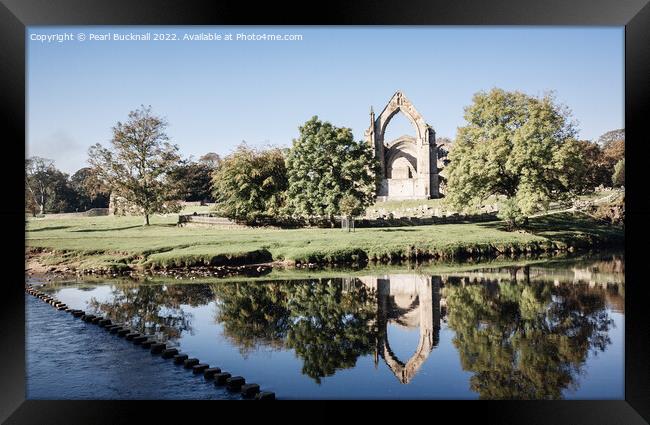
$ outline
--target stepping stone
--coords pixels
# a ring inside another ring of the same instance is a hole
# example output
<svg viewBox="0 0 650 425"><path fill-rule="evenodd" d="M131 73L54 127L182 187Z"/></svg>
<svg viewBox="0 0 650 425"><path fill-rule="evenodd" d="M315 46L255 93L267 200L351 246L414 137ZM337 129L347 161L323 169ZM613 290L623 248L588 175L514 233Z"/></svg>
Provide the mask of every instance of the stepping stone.
<svg viewBox="0 0 650 425"><path fill-rule="evenodd" d="M105 319L98 322L99 326L102 327L110 326L112 323L110 319Z"/></svg>
<svg viewBox="0 0 650 425"><path fill-rule="evenodd" d="M132 332L131 331L130 329L122 329L118 331L117 334L120 337L124 337L128 334Z"/></svg>
<svg viewBox="0 0 650 425"><path fill-rule="evenodd" d="M188 355L183 353L180 353L174 356L173 355L174 363L175 364L183 364L186 359L188 358Z"/></svg>
<svg viewBox="0 0 650 425"><path fill-rule="evenodd" d="M252 383L250 384L246 384L241 386L241 392L242 396L246 398L250 398L254 396L260 392L260 388L258 384Z"/></svg>
<svg viewBox="0 0 650 425"><path fill-rule="evenodd" d="M122 326L116 326L112 328L111 327L110 332L112 334L116 334L120 331L124 329Z"/></svg>
<svg viewBox="0 0 650 425"><path fill-rule="evenodd" d="M264 391L266 392L261 392L256 395L255 398L257 400L275 400L275 393L272 392L268 392Z"/></svg>
<svg viewBox="0 0 650 425"><path fill-rule="evenodd" d="M147 338L146 336L139 336L134 338L133 338L132 342L134 343L132 344L139 345L141 344L148 339Z"/></svg>
<svg viewBox="0 0 650 425"><path fill-rule="evenodd" d="M214 375L215 382L215 386L222 386L226 384L228 379L231 377L231 374L226 372L222 372Z"/></svg>
<svg viewBox="0 0 650 425"><path fill-rule="evenodd" d="M214 375L218 373L221 373L221 369L217 367L212 367L214 368L209 368L204 371L204 377L208 379L210 379L214 378Z"/></svg>
<svg viewBox="0 0 650 425"><path fill-rule="evenodd" d="M178 354L178 350L175 348L171 348L169 349L165 349L162 353L162 358L168 359L173 357Z"/></svg>
<svg viewBox="0 0 650 425"><path fill-rule="evenodd" d="M91 321L91 323L96 324L98 324L101 320L105 320L101 317L94 317Z"/></svg>
<svg viewBox="0 0 650 425"><path fill-rule="evenodd" d="M198 374L203 373L207 368L208 370L209 366L208 364L196 364L198 365L194 365L192 369L194 374Z"/></svg>
<svg viewBox="0 0 650 425"><path fill-rule="evenodd" d="M160 354L166 348L166 344L162 343L156 343L151 345L151 350L150 350L152 354Z"/></svg>
<svg viewBox="0 0 650 425"><path fill-rule="evenodd" d="M140 334L136 332L131 332L133 333L127 333L129 334L125 335L125 339L130 341L134 339L136 337L141 336Z"/></svg>
<svg viewBox="0 0 650 425"><path fill-rule="evenodd" d="M199 364L199 359L193 358L189 358L185 360L184 361L184 367L188 369L192 368L194 366Z"/></svg>
<svg viewBox="0 0 650 425"><path fill-rule="evenodd" d="M245 380L243 377L239 376L235 376L235 377L228 378L226 382L227 384L227 389L235 391L239 391L244 383L245 385Z"/></svg>
<svg viewBox="0 0 650 425"><path fill-rule="evenodd" d="M157 343L157 341L155 340L150 339L144 341L140 344L142 348L148 349L149 348L153 345Z"/></svg>

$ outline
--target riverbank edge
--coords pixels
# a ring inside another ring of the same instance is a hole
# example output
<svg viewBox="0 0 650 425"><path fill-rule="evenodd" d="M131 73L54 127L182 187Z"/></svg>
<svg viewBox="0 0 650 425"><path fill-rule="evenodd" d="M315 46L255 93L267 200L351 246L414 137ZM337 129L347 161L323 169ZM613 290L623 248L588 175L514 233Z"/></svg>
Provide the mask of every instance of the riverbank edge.
<svg viewBox="0 0 650 425"><path fill-rule="evenodd" d="M81 254L73 250L60 251L39 247L26 247L26 273L31 276L39 276L45 279L64 276L95 275L112 277L125 276L175 276L194 275L216 277L228 277L242 275L254 277L263 275L277 268L313 269L320 267L365 267L368 263L385 265L400 263L428 261L490 260L502 257L516 258L520 256L547 254L577 253L603 249L620 248L624 246L623 229L603 236L598 234L572 234L557 240L546 238L541 240L524 242L486 243L464 243L432 249L420 247L415 244L387 251L380 256L370 255L361 247L353 248L333 249L326 252L311 251L298 260L274 259L270 251L262 249L250 251L215 255L207 261L203 258L177 258L164 265L146 262L128 264L123 262L117 262L104 267L83 267L65 259L68 254ZM60 265L45 265L40 259L45 255L61 258ZM82 258L92 258L93 254L83 254ZM103 252L94 254L105 256L112 253Z"/></svg>

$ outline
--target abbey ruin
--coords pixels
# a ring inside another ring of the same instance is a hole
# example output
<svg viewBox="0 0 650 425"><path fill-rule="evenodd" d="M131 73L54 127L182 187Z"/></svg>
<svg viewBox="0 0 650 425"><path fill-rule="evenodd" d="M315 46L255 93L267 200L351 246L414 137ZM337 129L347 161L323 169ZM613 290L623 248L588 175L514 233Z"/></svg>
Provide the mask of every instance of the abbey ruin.
<svg viewBox="0 0 650 425"><path fill-rule="evenodd" d="M439 180L437 163L438 157L434 130L425 120L401 91L397 91L376 119L372 106L370 112L370 125L365 134L366 141L374 148L375 157L379 160L381 171L381 181L377 191L377 201L413 199L430 199L439 197ZM415 136L401 136L393 140L384 140L386 129L392 118L399 112L403 113L417 131Z"/></svg>

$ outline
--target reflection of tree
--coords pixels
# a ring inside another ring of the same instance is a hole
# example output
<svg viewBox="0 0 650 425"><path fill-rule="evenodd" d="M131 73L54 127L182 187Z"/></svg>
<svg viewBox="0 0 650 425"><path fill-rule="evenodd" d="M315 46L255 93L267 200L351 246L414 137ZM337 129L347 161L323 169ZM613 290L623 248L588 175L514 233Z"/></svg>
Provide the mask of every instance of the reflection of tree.
<svg viewBox="0 0 650 425"><path fill-rule="evenodd" d="M527 284L509 282L461 286L447 286L444 290L448 307L448 325L456 334L453 341L459 352L463 369L475 372L470 381L471 389L479 393L481 399L562 399L562 390L578 386L576 380L590 350L603 351L610 342L607 332L612 322L605 309L605 300L602 292L586 290L585 286L571 285Z"/></svg>
<svg viewBox="0 0 650 425"><path fill-rule="evenodd" d="M355 286L343 293L341 284L329 279L327 282L311 282L305 285L294 285L292 296L289 303L293 321L287 336L287 345L295 350L297 355L304 359L303 372L319 383L321 377L333 375L337 369L354 367L357 357L370 353L374 348L375 332L368 324L375 314L374 300L362 285Z"/></svg>
<svg viewBox="0 0 650 425"><path fill-rule="evenodd" d="M166 339L174 339L180 337L182 331L192 331L191 322L191 314L184 312L180 305L187 304L194 306L205 304L210 301L212 294L208 287L197 285L173 285L169 286L155 285L118 285L112 289L112 298L107 301L100 301L94 298L89 301L89 306L97 312L101 312L114 322L127 324L133 329L141 333L162 332Z"/></svg>
<svg viewBox="0 0 650 425"><path fill-rule="evenodd" d="M223 323L225 335L235 342L245 351L261 344L277 347L292 348L303 361L303 372L320 383L320 378L334 374L337 369L353 367L358 357L370 353L374 346L376 330L370 325L375 313L375 298L359 281L344 285L339 278L324 281L309 281L278 283L246 283L215 285L214 290L219 299L218 321Z"/></svg>
<svg viewBox="0 0 650 425"><path fill-rule="evenodd" d="M236 344L243 354L261 344L278 348L282 346L282 342L289 326L289 312L286 307L286 292L282 288L283 284L275 283L262 284L254 282L247 282L243 283L230 283L214 285L214 291L218 296L218 304L217 321L223 323L224 335Z"/></svg>

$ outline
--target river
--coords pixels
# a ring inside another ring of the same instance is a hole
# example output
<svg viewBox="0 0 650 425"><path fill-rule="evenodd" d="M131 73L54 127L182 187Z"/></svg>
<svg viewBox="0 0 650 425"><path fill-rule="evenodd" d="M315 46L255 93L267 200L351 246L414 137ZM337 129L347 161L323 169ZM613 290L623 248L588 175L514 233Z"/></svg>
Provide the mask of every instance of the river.
<svg viewBox="0 0 650 425"><path fill-rule="evenodd" d="M605 253L566 260L527 262L497 267L478 264L457 271L448 268L441 272L402 268L337 273L305 279L219 281L184 283L140 283L108 280L97 283L82 281L51 285L43 288L69 306L104 316L144 333L153 334L192 357L259 384L263 391L274 391L278 399L378 399L624 399L624 258L622 253ZM27 399L206 399L241 398L209 381L101 329L55 309L32 296L26 296Z"/></svg>

